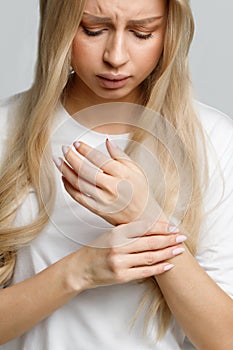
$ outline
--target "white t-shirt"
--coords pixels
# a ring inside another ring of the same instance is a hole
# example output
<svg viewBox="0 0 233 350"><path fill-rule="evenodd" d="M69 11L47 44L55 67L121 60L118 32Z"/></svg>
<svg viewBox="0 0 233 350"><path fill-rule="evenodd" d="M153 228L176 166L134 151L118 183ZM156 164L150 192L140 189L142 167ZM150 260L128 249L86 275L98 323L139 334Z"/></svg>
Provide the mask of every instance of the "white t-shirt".
<svg viewBox="0 0 233 350"><path fill-rule="evenodd" d="M146 289L146 285L133 282L124 284L97 288L84 291L21 337L1 346L1 350L109 350L174 350L183 349L187 350L193 348L173 318L165 337L154 346L153 342L155 332L145 340L143 333L145 310L141 312L133 328L130 330L130 322L136 311ZM233 297L233 182L232 178L233 168L233 121L223 114L203 104L197 104L201 121L207 136L213 145L208 147L208 157L210 165L211 179L205 198L205 209L209 213L203 225L196 258L200 264L216 283L229 295ZM58 260L75 251L112 227L106 221L92 213L74 201L65 191L58 171L56 171L57 191L56 205L51 219L39 236L26 247L19 251L13 281L13 285L39 272ZM106 135L91 131L82 126L71 118L60 104L56 113L56 127L51 138L53 154L61 157L61 145L71 145L74 140L79 139L94 147L104 150ZM13 123L14 117L11 112L15 102L15 97L3 101L0 105L0 158L3 153L9 123ZM32 189L17 214L16 224L20 225L29 222L37 213L37 201L35 193ZM117 144L124 149L127 142L127 135L111 135ZM222 180L216 168L217 162L222 169L225 182L225 191L220 203L221 189Z"/></svg>

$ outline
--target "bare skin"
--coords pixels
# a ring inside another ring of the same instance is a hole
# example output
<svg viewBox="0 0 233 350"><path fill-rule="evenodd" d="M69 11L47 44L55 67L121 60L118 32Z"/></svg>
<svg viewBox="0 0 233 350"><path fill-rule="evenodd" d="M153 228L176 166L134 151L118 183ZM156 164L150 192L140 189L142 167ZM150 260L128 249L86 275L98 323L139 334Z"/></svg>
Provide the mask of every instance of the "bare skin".
<svg viewBox="0 0 233 350"><path fill-rule="evenodd" d="M144 221L140 221L116 227L106 234L100 237L90 246L84 247L78 251L64 258L33 277L0 292L0 312L1 316L0 327L0 345L12 339L21 335L81 292L93 288L132 281L164 273L175 266L167 261L177 255L182 253L181 244L186 238L178 233L170 232L168 224L161 222L154 227L153 232L149 231L150 225ZM13 312L9 312L9 305L14 305Z"/></svg>
<svg viewBox="0 0 233 350"><path fill-rule="evenodd" d="M192 341L201 350L233 349L232 326L233 322L232 301L207 275L189 253L183 242L187 238L178 232L169 232L168 223L154 201L149 197L150 191L143 175L126 156L120 165L134 189L132 200L126 208L113 215L108 215L110 210L109 204L116 195L116 184L122 180L117 171L120 160L113 156L115 173L109 173L108 189L105 182L106 176L99 177L98 187L101 201L101 211L81 190L81 196L77 178L82 176L77 158L72 158L72 152L66 152L66 165L63 160L58 166L64 177L65 187L72 197L110 222L118 226L109 232L107 236L100 237L95 246L85 247L61 260L38 274L16 285L0 291L0 345L21 335L77 295L88 289L132 281L152 276L156 278L170 308L173 314ZM91 0L87 2L86 13L93 15L83 19L73 43L72 62L76 75L65 102L66 109L72 114L86 107L109 101L136 102L139 95L139 85L157 65L162 52L166 23L166 1L158 0L145 0L139 0L131 2L124 1ZM148 194L146 202L142 204L138 199L138 177L141 184ZM105 24L93 18L94 13L99 17L111 17ZM150 17L159 17L153 21L141 24L137 21ZM81 185L90 194L91 183L86 188L86 183ZM106 133L113 133L112 127L100 131ZM125 204L124 191L122 191L121 203ZM115 152L109 143L110 155ZM142 220L139 222L130 222L138 217ZM115 83L113 77L124 81ZM148 39L143 39L141 35L148 35ZM125 127L117 132L126 132ZM94 197L97 189L92 188ZM158 220L151 217L155 213ZM87 63L90 57L91 64ZM87 65L92 69L87 70Z"/></svg>
<svg viewBox="0 0 233 350"><path fill-rule="evenodd" d="M164 274L159 274L155 277L174 316L193 343L199 350L206 350L233 349L233 341L232 329L233 321L233 301L205 272L183 244L184 250L176 257L169 261L175 264L175 268ZM82 186L82 162L72 150L66 148L64 153L66 162L61 161L60 170L65 177L64 184L66 189L71 196L80 203L107 220L106 211L102 209L105 203L107 210L115 209L114 200L116 196L116 182L123 177L130 183L135 195L124 209L112 215L113 224L120 225L124 221L130 221L134 219L136 206L138 210L137 216L152 215L150 222L150 232L159 224L152 220L153 213L159 213L155 202L148 200L144 206L147 210L143 211L137 201L138 196L149 185L136 165L132 163L124 152L107 141L107 148L112 159L107 161L106 156L80 142L76 147L77 151L102 170L103 173L95 169L96 176L88 178L89 186ZM168 249L158 252L158 245L153 248L154 253L141 254L143 262L145 257L153 263L157 264L153 258L153 254L163 254ZM84 188L92 196L90 201L85 201L85 195L82 191ZM124 191L118 191L117 196L122 198L124 204ZM97 184L99 192L98 197L93 189ZM153 238L158 243L159 234ZM109 193L112 200L112 207L109 198ZM98 205L97 203L101 202L101 211ZM160 211L160 217L165 217ZM143 246L142 242L138 240L139 244ZM122 267L118 263L118 268Z"/></svg>
<svg viewBox="0 0 233 350"><path fill-rule="evenodd" d="M133 2L97 0L87 2L82 22L74 38L72 48L72 65L76 74L68 92L68 96L65 101L65 106L69 113L73 113L86 107L105 102L137 102L139 94L139 85L155 68L161 55L166 27L166 0L147 0L147 7L144 0L138 0ZM154 233L147 236L149 222L138 230L133 226L117 228L118 235L131 235L134 239L121 247L112 246L110 241L108 248L92 247L86 247L49 267L39 274L20 283L0 291L0 315L2 315L0 322L0 340L1 344L21 335L76 295L84 290L102 285L114 284L125 281L130 281L166 272L166 269L174 267L166 260L182 252L175 249L180 248L183 237L177 243L176 239L179 235L167 231L168 223L153 227ZM109 233L109 237L115 237L115 229ZM116 131L120 133L126 130L124 124L122 129ZM103 130L111 133L113 129ZM107 17L107 21L101 20ZM135 233L140 237L134 237ZM95 263L99 261L97 268Z"/></svg>

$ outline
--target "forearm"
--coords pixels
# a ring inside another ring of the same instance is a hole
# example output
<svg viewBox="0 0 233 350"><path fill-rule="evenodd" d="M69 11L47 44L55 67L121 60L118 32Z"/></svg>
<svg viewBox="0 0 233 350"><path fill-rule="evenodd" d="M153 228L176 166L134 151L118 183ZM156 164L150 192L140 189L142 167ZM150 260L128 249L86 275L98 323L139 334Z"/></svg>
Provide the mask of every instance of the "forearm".
<svg viewBox="0 0 233 350"><path fill-rule="evenodd" d="M222 291L211 279L199 265L189 252L186 249L185 253L174 258L175 268L165 274L157 276L156 279L172 313L188 337L199 350L229 350L233 349L233 300Z"/></svg>
<svg viewBox="0 0 233 350"><path fill-rule="evenodd" d="M72 255L65 258L36 275L18 284L2 290L0 292L0 344L5 343L21 335L28 330L51 314L54 311L62 306L82 291L82 283L80 277L80 285L76 279L75 290L72 286L72 275L69 271L73 269L74 260ZM78 274L78 263L77 265L77 276ZM78 255L79 251L76 255L76 260Z"/></svg>

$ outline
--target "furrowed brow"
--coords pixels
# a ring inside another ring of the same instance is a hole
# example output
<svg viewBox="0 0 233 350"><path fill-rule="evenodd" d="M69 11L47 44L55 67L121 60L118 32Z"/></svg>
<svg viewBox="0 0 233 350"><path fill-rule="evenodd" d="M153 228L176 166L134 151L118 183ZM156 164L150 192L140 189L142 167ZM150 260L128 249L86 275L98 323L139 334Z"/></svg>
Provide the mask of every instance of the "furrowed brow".
<svg viewBox="0 0 233 350"><path fill-rule="evenodd" d="M100 17L86 13L84 11L83 18L84 19L88 20L91 24L92 22L95 23L108 23L112 22L112 19L109 17Z"/></svg>
<svg viewBox="0 0 233 350"><path fill-rule="evenodd" d="M135 20L131 20L127 23L130 25L141 26L155 22L155 21L163 18L165 16L159 16L155 17L147 18Z"/></svg>
<svg viewBox="0 0 233 350"><path fill-rule="evenodd" d="M95 23L99 24L104 23L112 23L112 19L109 17L101 17L97 16L84 12L83 17L84 21L85 19L87 20L91 23ZM156 16L158 17L142 18L144 19L132 20L128 21L128 25L142 26L148 24L155 22L155 21L163 18L165 16Z"/></svg>

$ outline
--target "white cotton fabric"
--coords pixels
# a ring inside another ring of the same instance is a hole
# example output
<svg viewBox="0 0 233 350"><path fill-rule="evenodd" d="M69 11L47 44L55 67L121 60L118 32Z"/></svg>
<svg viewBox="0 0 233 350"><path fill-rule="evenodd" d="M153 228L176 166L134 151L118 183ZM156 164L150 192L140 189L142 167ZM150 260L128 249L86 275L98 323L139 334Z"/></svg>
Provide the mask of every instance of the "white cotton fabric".
<svg viewBox="0 0 233 350"><path fill-rule="evenodd" d="M143 336L143 326L145 310L139 316L134 327L130 331L130 322L140 302L145 291L145 285L133 282L122 285L103 287L85 291L76 297L39 324L22 336L0 347L1 350L120 350L176 350L180 349L187 350L194 349L173 319L165 337L155 345L152 342L156 333L156 326L146 340ZM208 140L208 157L210 165L211 179L208 190L205 196L205 208L208 215L203 225L196 258L200 264L216 283L229 295L233 296L233 147L233 123L231 119L218 111L205 105L198 103L199 116ZM77 250L111 228L112 226L102 219L76 203L64 190L59 173L56 169L57 194L56 205L50 221L40 235L26 247L19 251L13 282L15 284L41 271L56 261ZM59 103L56 115L56 126L51 139L53 154L57 156L62 156L61 145L71 145L74 140L78 139L86 142L90 145L106 151L104 146L106 135L88 130L73 120ZM12 111L18 98L14 97L1 102L0 109L0 161L4 153L9 125L14 122L14 115ZM37 201L35 193L32 188L26 199L17 214L16 224L21 225L29 222L37 213ZM127 135L112 135L111 137L120 147L124 148L127 142ZM219 174L219 166L225 181L225 191L222 196L222 180Z"/></svg>

